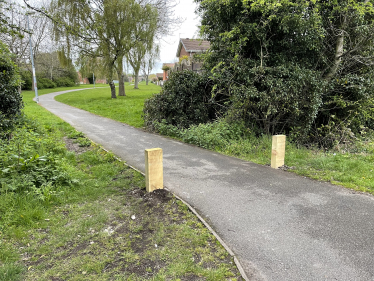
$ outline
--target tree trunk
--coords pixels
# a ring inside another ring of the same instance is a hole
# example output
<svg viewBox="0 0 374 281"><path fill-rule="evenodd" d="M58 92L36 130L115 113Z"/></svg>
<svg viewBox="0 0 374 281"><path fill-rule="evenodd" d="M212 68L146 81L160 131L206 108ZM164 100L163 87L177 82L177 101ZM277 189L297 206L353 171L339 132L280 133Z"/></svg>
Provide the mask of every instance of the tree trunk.
<svg viewBox="0 0 374 281"><path fill-rule="evenodd" d="M342 30L341 33L337 38L336 43L335 55L334 62L329 72L326 76L325 78L328 80L329 80L334 76L335 76L337 72L342 59L344 43L344 35Z"/></svg>
<svg viewBox="0 0 374 281"><path fill-rule="evenodd" d="M111 97L112 99L116 99L117 98L116 95L115 85L112 79L111 81L110 79L109 84L111 91Z"/></svg>
<svg viewBox="0 0 374 281"><path fill-rule="evenodd" d="M347 18L345 15L341 15L343 16L342 21L340 25L340 30L336 31L340 32L337 36L336 41L335 52L335 56L333 64L329 72L325 77L326 80L331 80L336 74L337 73L342 60L342 58L344 51L344 31L347 24Z"/></svg>
<svg viewBox="0 0 374 281"><path fill-rule="evenodd" d="M134 70L135 74L135 76L134 89L140 89L138 88L139 80L139 70Z"/></svg>
<svg viewBox="0 0 374 281"><path fill-rule="evenodd" d="M146 75L146 85L148 85L148 81L149 81L148 77L150 76Z"/></svg>
<svg viewBox="0 0 374 281"><path fill-rule="evenodd" d="M123 58L121 57L119 57L118 60L117 72L119 80L119 91L118 96L126 96L125 91L124 81L123 66Z"/></svg>

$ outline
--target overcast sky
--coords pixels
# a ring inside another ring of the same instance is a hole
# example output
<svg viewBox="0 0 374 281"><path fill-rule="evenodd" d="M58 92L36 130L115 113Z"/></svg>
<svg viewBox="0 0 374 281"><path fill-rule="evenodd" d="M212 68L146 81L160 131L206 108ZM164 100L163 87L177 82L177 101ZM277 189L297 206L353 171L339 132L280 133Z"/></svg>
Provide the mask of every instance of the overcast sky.
<svg viewBox="0 0 374 281"><path fill-rule="evenodd" d="M153 70L154 73L162 73L162 63L169 63L177 61L176 55L179 41L179 38L198 38L198 26L200 23L200 19L194 12L197 5L191 0L180 0L180 3L176 6L175 11L175 15L184 18L185 20L177 31L175 31L173 36L165 37L160 43L160 61Z"/></svg>

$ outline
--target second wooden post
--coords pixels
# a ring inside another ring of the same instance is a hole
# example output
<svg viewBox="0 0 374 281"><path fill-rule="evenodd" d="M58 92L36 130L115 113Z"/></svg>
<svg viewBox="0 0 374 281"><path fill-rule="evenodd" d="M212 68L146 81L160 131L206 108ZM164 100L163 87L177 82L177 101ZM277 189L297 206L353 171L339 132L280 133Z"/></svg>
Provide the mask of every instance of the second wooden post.
<svg viewBox="0 0 374 281"><path fill-rule="evenodd" d="M147 192L151 192L157 189L163 189L163 152L161 148L156 148L152 149L146 149L145 152L145 164L146 184L146 188Z"/></svg>
<svg viewBox="0 0 374 281"><path fill-rule="evenodd" d="M285 152L286 136L284 135L276 135L272 136L272 148L271 163L271 167L276 169L284 165Z"/></svg>

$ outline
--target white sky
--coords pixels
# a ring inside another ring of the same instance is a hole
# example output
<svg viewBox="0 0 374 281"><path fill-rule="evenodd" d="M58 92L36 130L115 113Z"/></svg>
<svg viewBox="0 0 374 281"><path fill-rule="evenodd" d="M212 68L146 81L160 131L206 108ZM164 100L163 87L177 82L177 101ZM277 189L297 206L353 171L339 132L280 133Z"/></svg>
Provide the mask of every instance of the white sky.
<svg viewBox="0 0 374 281"><path fill-rule="evenodd" d="M185 20L181 25L179 29L174 32L173 36L169 36L164 38L160 43L160 61L153 70L153 73L159 73L163 72L161 68L163 63L171 63L177 61L176 55L179 42L179 38L198 38L198 26L200 23L200 19L194 12L197 5L191 0L180 0L180 2L175 8L175 15L184 18Z"/></svg>

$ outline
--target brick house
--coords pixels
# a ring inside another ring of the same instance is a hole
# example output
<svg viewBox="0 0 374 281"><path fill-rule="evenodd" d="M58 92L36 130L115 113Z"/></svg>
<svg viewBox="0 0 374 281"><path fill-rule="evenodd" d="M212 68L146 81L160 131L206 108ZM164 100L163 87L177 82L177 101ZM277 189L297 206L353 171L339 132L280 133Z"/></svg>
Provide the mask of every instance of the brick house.
<svg viewBox="0 0 374 281"><path fill-rule="evenodd" d="M191 60L196 53L201 53L207 51L210 47L210 42L202 39L197 39L181 38L178 47L176 56L179 58L179 63L164 63L162 68L168 68L172 71L176 71L191 70L197 72L201 72L202 63ZM163 81L167 80L170 72L169 70L163 70ZM181 61L186 56L191 59Z"/></svg>
<svg viewBox="0 0 374 281"><path fill-rule="evenodd" d="M184 56L193 57L193 55L197 53L201 53L207 51L210 47L210 42L205 40L197 39L181 38L178 47L176 56L180 59Z"/></svg>

